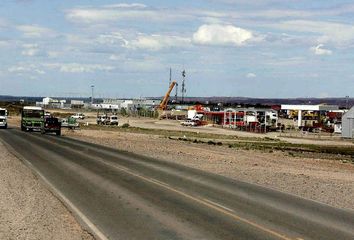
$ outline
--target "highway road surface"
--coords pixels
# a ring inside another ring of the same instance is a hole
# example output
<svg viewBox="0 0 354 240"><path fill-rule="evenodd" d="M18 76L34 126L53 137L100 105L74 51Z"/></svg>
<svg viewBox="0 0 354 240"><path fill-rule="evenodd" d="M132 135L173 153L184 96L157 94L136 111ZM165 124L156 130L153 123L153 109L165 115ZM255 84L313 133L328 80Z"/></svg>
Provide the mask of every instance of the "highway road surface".
<svg viewBox="0 0 354 240"><path fill-rule="evenodd" d="M233 180L176 164L170 163L64 137L59 137L34 133L24 133L17 129L0 130L0 138L14 154L20 158L39 175L86 226L100 239L165 239L258 239L262 240L269 239L291 240L309 239L354 240L354 211L340 209L259 186Z"/></svg>

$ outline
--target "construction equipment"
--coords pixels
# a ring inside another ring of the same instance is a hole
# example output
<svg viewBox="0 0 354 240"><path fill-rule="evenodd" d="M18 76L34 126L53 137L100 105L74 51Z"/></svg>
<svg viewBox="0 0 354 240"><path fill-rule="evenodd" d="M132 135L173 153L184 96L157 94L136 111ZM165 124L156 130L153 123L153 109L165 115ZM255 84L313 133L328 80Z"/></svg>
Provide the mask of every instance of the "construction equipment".
<svg viewBox="0 0 354 240"><path fill-rule="evenodd" d="M167 105L170 97L170 94L177 83L178 82L174 81L170 84L170 86L165 96L160 104L158 109L161 111L163 111L167 109Z"/></svg>

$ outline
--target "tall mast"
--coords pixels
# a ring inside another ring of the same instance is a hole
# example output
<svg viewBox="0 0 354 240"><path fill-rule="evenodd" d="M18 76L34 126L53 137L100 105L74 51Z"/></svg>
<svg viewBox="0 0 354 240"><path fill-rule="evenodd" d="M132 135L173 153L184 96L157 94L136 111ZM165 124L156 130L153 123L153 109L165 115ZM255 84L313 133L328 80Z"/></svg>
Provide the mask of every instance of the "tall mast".
<svg viewBox="0 0 354 240"><path fill-rule="evenodd" d="M185 84L186 71L184 69L182 72L182 90L181 88L182 97L181 102L184 103L184 99L186 91Z"/></svg>

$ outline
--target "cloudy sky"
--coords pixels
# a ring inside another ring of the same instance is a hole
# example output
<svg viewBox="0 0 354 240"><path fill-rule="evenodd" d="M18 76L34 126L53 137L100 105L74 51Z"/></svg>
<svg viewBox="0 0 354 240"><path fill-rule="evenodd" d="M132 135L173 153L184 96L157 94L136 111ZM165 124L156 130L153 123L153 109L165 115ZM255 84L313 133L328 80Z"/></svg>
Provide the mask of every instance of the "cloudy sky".
<svg viewBox="0 0 354 240"><path fill-rule="evenodd" d="M95 85L96 94L101 97L125 97L162 96L167 89L170 66L175 80L181 81L181 70L186 69L187 96L297 97L343 97L354 93L354 4L352 0L228 0L164 1L160 0L144 1L80 0L0 0L0 95L55 96L89 96L91 84Z"/></svg>

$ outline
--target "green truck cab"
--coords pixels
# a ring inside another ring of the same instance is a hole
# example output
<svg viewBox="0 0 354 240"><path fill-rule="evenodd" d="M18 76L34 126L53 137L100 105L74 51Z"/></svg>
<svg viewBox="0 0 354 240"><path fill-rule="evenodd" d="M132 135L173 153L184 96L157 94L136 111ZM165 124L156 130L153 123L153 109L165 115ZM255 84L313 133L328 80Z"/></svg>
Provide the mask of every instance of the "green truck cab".
<svg viewBox="0 0 354 240"><path fill-rule="evenodd" d="M44 110L40 107L26 106L22 108L21 117L21 130L24 131L31 131L36 130L41 131L41 130L44 126Z"/></svg>

